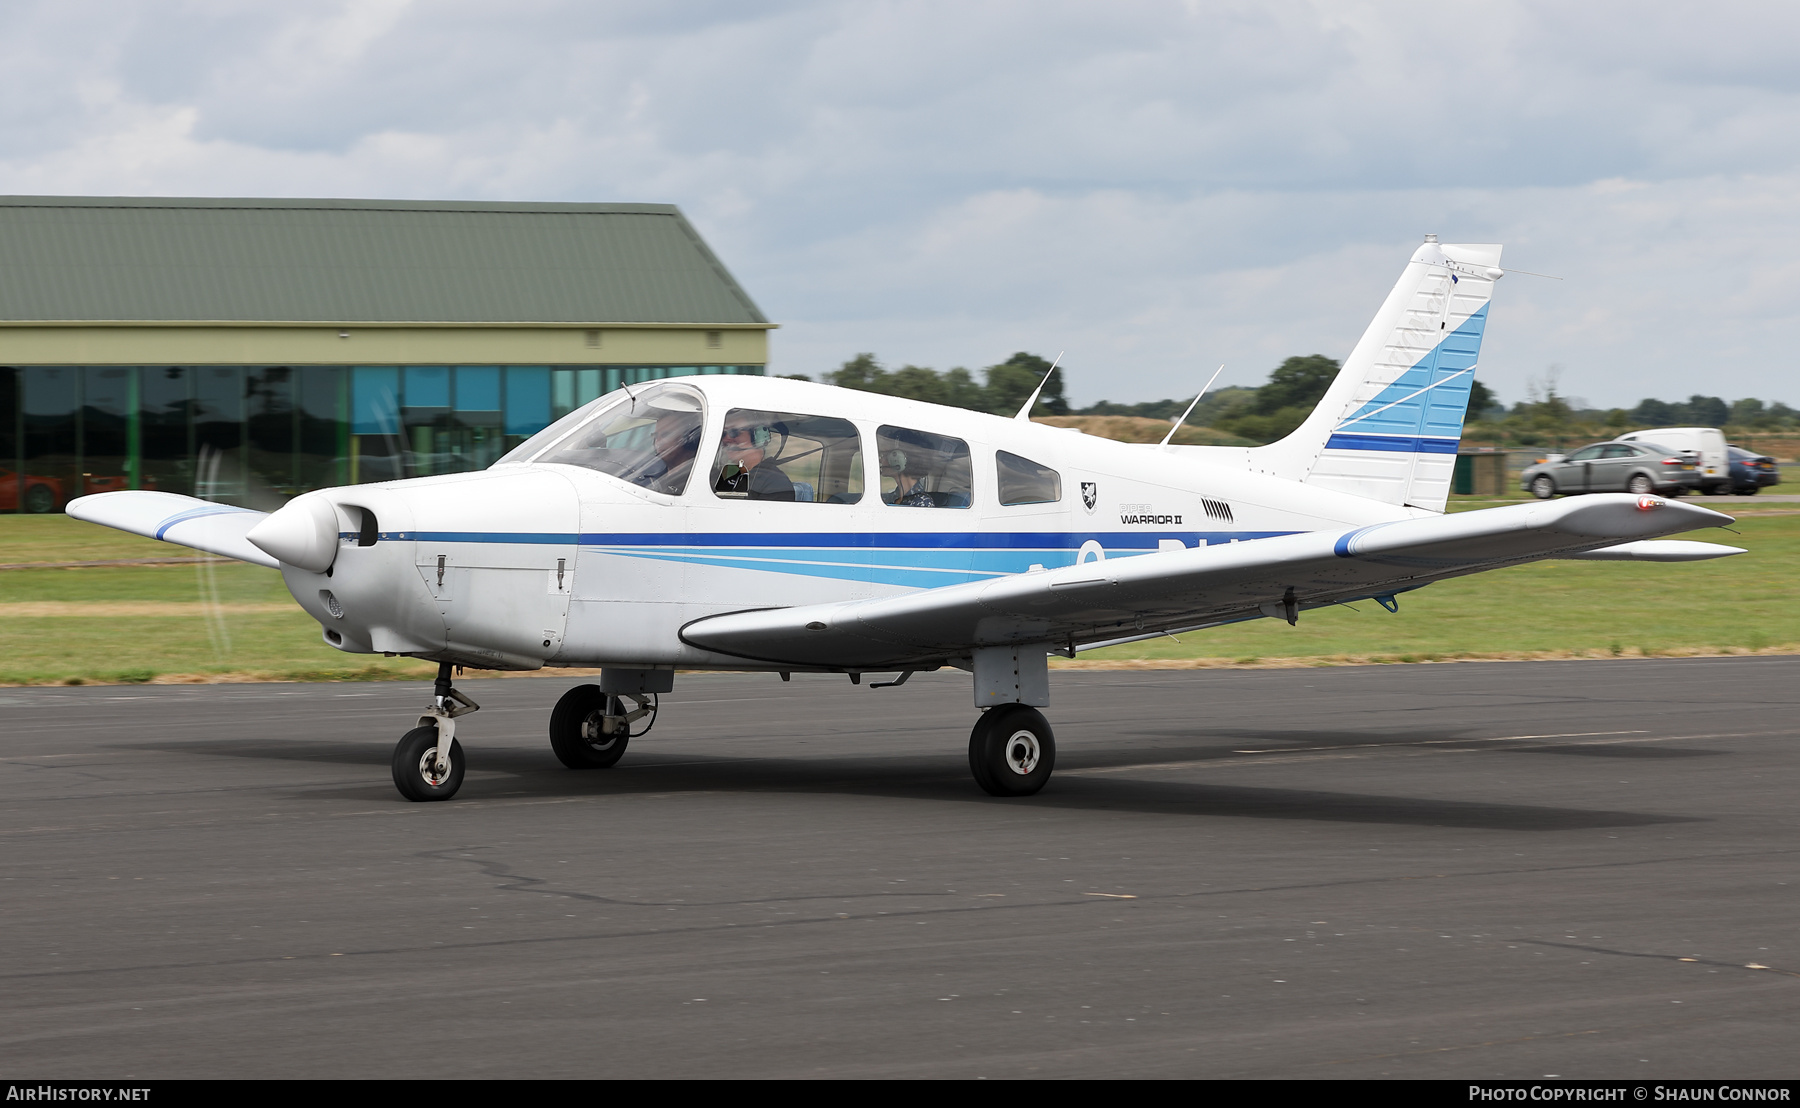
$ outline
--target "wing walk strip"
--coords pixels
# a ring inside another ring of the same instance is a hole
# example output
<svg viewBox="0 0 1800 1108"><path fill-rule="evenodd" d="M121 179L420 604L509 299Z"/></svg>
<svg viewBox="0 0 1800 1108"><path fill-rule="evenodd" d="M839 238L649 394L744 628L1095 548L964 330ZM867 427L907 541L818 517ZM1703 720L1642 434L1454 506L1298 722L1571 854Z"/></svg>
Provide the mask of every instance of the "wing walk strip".
<svg viewBox="0 0 1800 1108"><path fill-rule="evenodd" d="M1229 754L1338 754L1351 757L1364 750L1399 749L1441 746L1469 746L1473 744L1592 737L1597 741L1568 745L1604 745L1627 742L1659 742L1756 737L1793 737L1794 730L1724 733L1704 733L1650 737L1647 731L1602 732L1561 735L1531 735L1352 744L1274 749L1231 750ZM1060 776L1083 776L1142 771L1162 771L1227 766L1261 765L1281 762L1281 756L1250 761L1228 758L1198 759L1181 761L1060 770ZM1430 753L1453 753L1457 751L1431 750ZM1616 738L1604 736L1628 736Z"/></svg>

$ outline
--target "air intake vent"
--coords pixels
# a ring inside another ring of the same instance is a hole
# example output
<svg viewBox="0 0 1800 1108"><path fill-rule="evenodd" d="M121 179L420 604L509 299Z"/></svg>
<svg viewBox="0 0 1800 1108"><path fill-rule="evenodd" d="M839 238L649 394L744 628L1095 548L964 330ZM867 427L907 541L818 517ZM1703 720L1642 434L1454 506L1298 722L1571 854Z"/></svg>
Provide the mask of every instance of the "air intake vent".
<svg viewBox="0 0 1800 1108"><path fill-rule="evenodd" d="M1231 507L1225 502L1206 498L1202 498L1202 504L1206 515L1210 518L1226 522L1233 522L1233 515Z"/></svg>
<svg viewBox="0 0 1800 1108"><path fill-rule="evenodd" d="M361 514L361 526L359 532L357 546L362 547L370 547L377 544L379 540L379 524L374 512L366 508L356 508Z"/></svg>
<svg viewBox="0 0 1800 1108"><path fill-rule="evenodd" d="M320 590L319 596L331 616L335 619L344 619L344 611L339 602L330 590Z"/></svg>

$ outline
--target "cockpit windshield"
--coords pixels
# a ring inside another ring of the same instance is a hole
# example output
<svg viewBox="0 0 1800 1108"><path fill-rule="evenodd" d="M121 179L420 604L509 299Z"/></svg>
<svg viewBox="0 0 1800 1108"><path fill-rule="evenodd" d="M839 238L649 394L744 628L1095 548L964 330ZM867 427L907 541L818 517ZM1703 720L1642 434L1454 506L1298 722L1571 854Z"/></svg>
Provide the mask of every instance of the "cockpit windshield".
<svg viewBox="0 0 1800 1108"><path fill-rule="evenodd" d="M515 449L495 464L546 463L576 465L606 473L659 493L678 496L685 488L698 447L705 414L704 400L698 390L679 384L664 382L633 389L630 393L615 393L561 419Z"/></svg>

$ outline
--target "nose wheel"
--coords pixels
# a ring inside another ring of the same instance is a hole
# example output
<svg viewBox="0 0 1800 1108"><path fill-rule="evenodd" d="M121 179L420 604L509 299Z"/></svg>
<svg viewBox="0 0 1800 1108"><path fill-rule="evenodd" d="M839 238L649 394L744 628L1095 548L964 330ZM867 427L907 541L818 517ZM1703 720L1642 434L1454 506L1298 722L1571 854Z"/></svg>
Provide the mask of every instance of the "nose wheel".
<svg viewBox="0 0 1800 1108"><path fill-rule="evenodd" d="M971 734L969 749L970 768L977 783L990 795L1001 797L1027 796L1037 793L1049 781L1055 760L1055 745L1052 731L1045 717L1033 708L1017 703L988 709L977 722Z"/></svg>
<svg viewBox="0 0 1800 1108"><path fill-rule="evenodd" d="M431 707L419 719L419 725L405 734L395 748L392 760L393 779L400 794L410 801L433 801L450 799L460 789L465 767L462 750L455 738L455 718L479 710L479 704L451 686L452 664L440 663Z"/></svg>
<svg viewBox="0 0 1800 1108"><path fill-rule="evenodd" d="M409 800L420 802L446 800L455 795L463 780L465 763L461 747L453 738L449 741L447 764L440 770L438 757L439 733L436 726L420 726L406 733L395 748L392 764L393 779L400 793Z"/></svg>

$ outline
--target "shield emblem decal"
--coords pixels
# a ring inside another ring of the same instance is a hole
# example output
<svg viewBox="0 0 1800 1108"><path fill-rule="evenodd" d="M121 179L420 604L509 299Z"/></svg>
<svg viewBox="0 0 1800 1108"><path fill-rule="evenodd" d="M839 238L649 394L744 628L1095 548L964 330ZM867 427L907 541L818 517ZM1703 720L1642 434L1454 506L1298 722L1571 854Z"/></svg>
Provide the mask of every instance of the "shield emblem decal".
<svg viewBox="0 0 1800 1108"><path fill-rule="evenodd" d="M1081 493L1083 502L1087 511L1091 513L1096 509L1098 497L1097 482L1081 482Z"/></svg>

